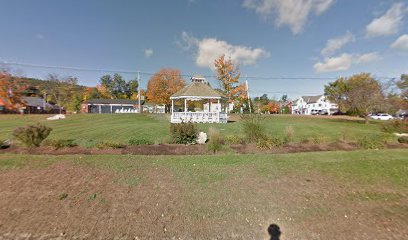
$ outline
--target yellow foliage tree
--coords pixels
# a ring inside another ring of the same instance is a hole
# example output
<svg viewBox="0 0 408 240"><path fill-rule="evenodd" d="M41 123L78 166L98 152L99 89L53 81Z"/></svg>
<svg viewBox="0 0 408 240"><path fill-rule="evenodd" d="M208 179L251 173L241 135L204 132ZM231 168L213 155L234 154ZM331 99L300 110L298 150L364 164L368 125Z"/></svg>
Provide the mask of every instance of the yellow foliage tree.
<svg viewBox="0 0 408 240"><path fill-rule="evenodd" d="M236 100L237 95L237 91L234 91L239 80L240 76L239 70L237 66L235 66L231 59L226 60L224 54L217 59L215 60L214 65L217 71L217 78L220 82L223 89L229 100L232 101Z"/></svg>

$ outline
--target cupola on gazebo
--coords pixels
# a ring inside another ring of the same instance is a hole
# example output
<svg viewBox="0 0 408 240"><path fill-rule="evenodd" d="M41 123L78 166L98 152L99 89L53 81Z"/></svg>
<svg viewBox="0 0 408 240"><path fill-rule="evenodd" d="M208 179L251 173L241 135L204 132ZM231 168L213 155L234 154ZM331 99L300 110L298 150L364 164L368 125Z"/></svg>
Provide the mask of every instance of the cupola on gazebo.
<svg viewBox="0 0 408 240"><path fill-rule="evenodd" d="M177 92L170 97L172 105L171 106L171 122L174 123L188 122L201 123L227 123L227 115L225 111L226 101L226 97L221 93L211 88L204 77L192 77L190 84ZM188 101L198 101L203 103L201 109L195 110L197 109L189 110L188 107ZM176 111L175 110L175 101L180 103L184 106Z"/></svg>

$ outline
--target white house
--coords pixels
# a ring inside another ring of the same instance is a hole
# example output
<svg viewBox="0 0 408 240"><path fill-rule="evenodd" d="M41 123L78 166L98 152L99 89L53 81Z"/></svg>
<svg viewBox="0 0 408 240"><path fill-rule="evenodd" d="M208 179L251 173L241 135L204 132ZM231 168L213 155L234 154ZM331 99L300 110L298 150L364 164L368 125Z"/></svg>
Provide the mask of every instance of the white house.
<svg viewBox="0 0 408 240"><path fill-rule="evenodd" d="M332 103L323 95L319 95L317 96L303 96L300 98L294 101L292 105L292 114L311 115L318 115L316 114L325 115L331 115L334 113L338 112L338 107L336 104Z"/></svg>

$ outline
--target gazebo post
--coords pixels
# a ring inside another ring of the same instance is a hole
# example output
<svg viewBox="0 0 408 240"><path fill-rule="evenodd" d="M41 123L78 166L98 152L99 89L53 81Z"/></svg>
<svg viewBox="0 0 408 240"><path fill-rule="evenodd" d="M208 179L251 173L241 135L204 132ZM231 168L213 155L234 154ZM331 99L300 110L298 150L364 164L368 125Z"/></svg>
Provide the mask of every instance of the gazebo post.
<svg viewBox="0 0 408 240"><path fill-rule="evenodd" d="M172 98L171 102L172 106L171 104L171 114L173 114L174 108L174 101Z"/></svg>
<svg viewBox="0 0 408 240"><path fill-rule="evenodd" d="M187 117L187 98L185 98L184 103L184 108L185 116L184 121L186 121Z"/></svg>

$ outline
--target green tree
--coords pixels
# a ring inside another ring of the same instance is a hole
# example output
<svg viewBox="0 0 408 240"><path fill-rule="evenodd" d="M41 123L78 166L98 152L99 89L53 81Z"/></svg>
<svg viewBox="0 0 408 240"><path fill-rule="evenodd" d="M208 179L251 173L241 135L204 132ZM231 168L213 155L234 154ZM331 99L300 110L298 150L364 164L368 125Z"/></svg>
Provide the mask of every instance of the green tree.
<svg viewBox="0 0 408 240"><path fill-rule="evenodd" d="M400 91L400 95L403 100L408 101L408 74L403 74L402 73L401 78L396 84Z"/></svg>
<svg viewBox="0 0 408 240"><path fill-rule="evenodd" d="M123 78L120 74L115 73L113 76L109 75L105 75L101 77L100 82L100 83L106 90L112 99L130 98L137 93L138 84L137 80L132 80L128 82L125 80Z"/></svg>
<svg viewBox="0 0 408 240"><path fill-rule="evenodd" d="M83 88L78 85L78 78L70 76L63 78L60 77L56 74L49 74L47 77L48 84L44 87L43 92L48 96L47 100L57 103L59 106L72 111L77 111L74 102L76 98L80 98L82 95Z"/></svg>
<svg viewBox="0 0 408 240"><path fill-rule="evenodd" d="M368 113L377 111L383 107L384 101L384 96L381 90L380 84L368 73L361 73L348 78L341 78L325 86L325 94L328 98L330 100L338 104L340 111L353 115L358 115L365 118L368 123Z"/></svg>

